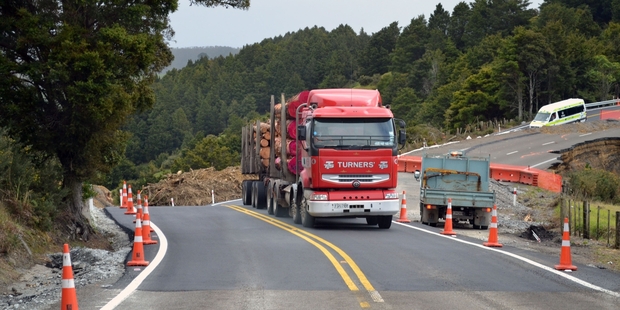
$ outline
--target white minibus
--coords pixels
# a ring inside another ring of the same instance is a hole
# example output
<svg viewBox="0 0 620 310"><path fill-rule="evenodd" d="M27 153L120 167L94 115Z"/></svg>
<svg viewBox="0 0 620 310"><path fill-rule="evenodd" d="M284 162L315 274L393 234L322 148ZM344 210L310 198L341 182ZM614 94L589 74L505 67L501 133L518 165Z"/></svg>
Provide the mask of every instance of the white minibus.
<svg viewBox="0 0 620 310"><path fill-rule="evenodd" d="M530 128L535 128L545 126L552 126L575 122L585 122L587 118L585 103L583 99L572 98L557 102L541 107L534 119L530 124Z"/></svg>

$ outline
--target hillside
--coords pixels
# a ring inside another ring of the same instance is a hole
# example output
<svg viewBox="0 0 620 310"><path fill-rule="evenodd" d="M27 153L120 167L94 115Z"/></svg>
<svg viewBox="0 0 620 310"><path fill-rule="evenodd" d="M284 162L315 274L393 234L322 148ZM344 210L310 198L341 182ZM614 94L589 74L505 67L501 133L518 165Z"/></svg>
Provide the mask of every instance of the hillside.
<svg viewBox="0 0 620 310"><path fill-rule="evenodd" d="M195 61L203 57L215 58L221 56L227 56L230 54L236 55L239 51L239 48L226 47L220 46L210 46L206 47L200 47L178 48L171 48L174 58L170 66L166 67L160 74L163 75L170 70L174 68L176 69L180 69L186 66L189 60Z"/></svg>

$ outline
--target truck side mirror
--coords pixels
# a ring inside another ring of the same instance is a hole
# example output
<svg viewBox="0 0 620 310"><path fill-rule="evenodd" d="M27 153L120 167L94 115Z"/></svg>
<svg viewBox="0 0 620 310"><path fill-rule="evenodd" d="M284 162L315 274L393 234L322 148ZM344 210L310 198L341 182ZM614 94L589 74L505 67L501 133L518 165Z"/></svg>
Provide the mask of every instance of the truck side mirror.
<svg viewBox="0 0 620 310"><path fill-rule="evenodd" d="M421 171L417 170L414 172L414 176L417 181L419 181L420 177L420 172Z"/></svg>
<svg viewBox="0 0 620 310"><path fill-rule="evenodd" d="M399 119L398 121L400 129L401 128L405 128L406 124L405 124L404 120Z"/></svg>
<svg viewBox="0 0 620 310"><path fill-rule="evenodd" d="M298 125L297 128L297 139L300 140L306 140L306 126L304 125Z"/></svg>
<svg viewBox="0 0 620 310"><path fill-rule="evenodd" d="M406 142L406 131L402 129L400 129L399 132L399 144L404 146Z"/></svg>

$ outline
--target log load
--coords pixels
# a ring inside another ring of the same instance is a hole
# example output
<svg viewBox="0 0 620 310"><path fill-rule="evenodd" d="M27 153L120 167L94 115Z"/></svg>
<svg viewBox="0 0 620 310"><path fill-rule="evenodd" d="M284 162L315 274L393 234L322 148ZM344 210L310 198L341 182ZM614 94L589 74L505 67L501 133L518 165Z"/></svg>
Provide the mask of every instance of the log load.
<svg viewBox="0 0 620 310"><path fill-rule="evenodd" d="M297 127L295 119L295 115L297 107L302 104L307 102L309 91L304 91L287 100L283 108L282 104L275 104L274 109L275 115L280 115L282 108L286 109L287 114L286 127L286 132L284 136L281 132L281 129L279 117L277 117L274 125L275 129L275 133L270 132L271 127L269 122L264 123L260 123L260 136L261 138L259 143L260 147L259 153L262 165L268 168L270 153L270 145L274 144L276 163L276 169L281 170L281 159L282 143L286 144L287 158L287 166L292 173L298 173L297 168L301 168L301 164L300 160L294 160L298 146L295 140ZM284 137L284 142L282 141Z"/></svg>

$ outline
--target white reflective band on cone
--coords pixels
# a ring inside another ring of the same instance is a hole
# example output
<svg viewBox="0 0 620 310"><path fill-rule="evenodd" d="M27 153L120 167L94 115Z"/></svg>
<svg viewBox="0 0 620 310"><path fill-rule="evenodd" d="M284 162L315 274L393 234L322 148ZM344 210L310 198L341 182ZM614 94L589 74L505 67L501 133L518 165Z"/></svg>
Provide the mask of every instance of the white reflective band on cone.
<svg viewBox="0 0 620 310"><path fill-rule="evenodd" d="M63 253L63 266L69 266L73 265L71 263L70 254L68 253Z"/></svg>
<svg viewBox="0 0 620 310"><path fill-rule="evenodd" d="M563 240L562 242L562 246L565 247L570 247L570 241L566 240Z"/></svg>
<svg viewBox="0 0 620 310"><path fill-rule="evenodd" d="M142 236L135 236L134 241L134 243L138 243L138 242L142 243L143 241Z"/></svg>
<svg viewBox="0 0 620 310"><path fill-rule="evenodd" d="M74 280L72 279L63 279L61 282L61 288L75 288Z"/></svg>

